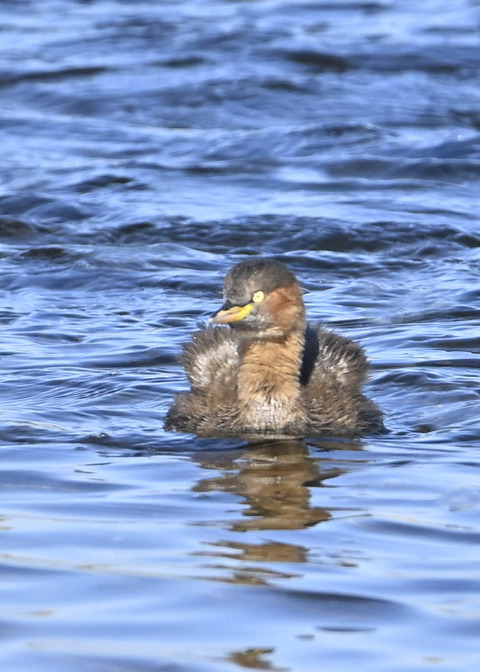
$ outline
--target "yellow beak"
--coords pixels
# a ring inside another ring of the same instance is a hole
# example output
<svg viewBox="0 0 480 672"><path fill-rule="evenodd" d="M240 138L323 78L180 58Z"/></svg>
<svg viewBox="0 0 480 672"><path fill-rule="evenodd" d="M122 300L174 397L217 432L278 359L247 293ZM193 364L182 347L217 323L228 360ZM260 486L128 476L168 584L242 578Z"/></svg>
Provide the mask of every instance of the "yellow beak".
<svg viewBox="0 0 480 672"><path fill-rule="evenodd" d="M243 320L251 311L254 306L250 303L243 306L234 306L227 310L220 309L210 320L213 324L225 324Z"/></svg>

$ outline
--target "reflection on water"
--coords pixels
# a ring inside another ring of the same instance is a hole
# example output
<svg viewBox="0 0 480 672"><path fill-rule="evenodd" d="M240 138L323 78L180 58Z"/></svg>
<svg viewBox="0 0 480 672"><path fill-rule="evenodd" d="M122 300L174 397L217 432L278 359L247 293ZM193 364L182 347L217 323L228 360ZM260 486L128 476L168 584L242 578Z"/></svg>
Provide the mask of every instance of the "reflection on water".
<svg viewBox="0 0 480 672"><path fill-rule="evenodd" d="M232 530L243 531L252 530L297 529L315 525L330 518L329 512L321 507L311 506L310 487L322 487L323 482L342 473L340 469L330 469L323 471L318 459L311 457L309 448L304 442L295 440L287 440L254 444L239 455L230 453L217 459L215 454L195 458L202 468L220 470L221 475L201 480L193 489L198 492L221 491L237 494L243 498L247 507L243 512L243 516L249 520L237 521L231 525ZM327 449L332 444L326 443Z"/></svg>
<svg viewBox="0 0 480 672"><path fill-rule="evenodd" d="M254 442L245 448L224 453L199 453L194 456L194 461L204 469L217 471L217 476L199 479L193 489L196 493L225 492L238 495L243 505L241 518L222 524L234 532L293 530L302 530L330 520L331 514L327 508L312 505L312 489L322 488L327 480L337 478L348 471L349 462L333 465L318 455L328 455L328 451L359 450L361 445L357 442L327 440L307 443L299 440ZM236 538L232 540L220 539L208 543L210 550L196 551L193 555L228 560L227 564L208 564L209 569L223 571L210 577L217 580L240 584L259 585L269 585L271 581L301 576L298 571L292 572L279 570L276 564L295 565L309 562L310 549L306 546L282 541L262 539L255 542ZM351 464L358 468L358 460Z"/></svg>
<svg viewBox="0 0 480 672"><path fill-rule="evenodd" d="M274 649L264 649L258 648L256 649L246 649L242 651L237 651L233 652L228 656L228 660L242 668L257 670L270 670L276 672L285 672L286 668L280 668L267 661L265 657L274 652Z"/></svg>

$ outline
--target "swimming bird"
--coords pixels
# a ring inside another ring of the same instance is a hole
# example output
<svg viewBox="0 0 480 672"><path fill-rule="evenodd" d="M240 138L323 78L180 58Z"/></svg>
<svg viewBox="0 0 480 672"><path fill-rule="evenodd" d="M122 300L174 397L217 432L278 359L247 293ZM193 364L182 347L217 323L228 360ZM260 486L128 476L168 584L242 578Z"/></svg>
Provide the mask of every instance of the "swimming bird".
<svg viewBox="0 0 480 672"><path fill-rule="evenodd" d="M318 435L356 436L368 432L377 432L383 429L382 414L375 404L361 393L367 370L367 360L363 349L355 342L320 326L307 324L301 286L295 276L286 266L275 260L262 258L253 258L235 265L226 276L223 289L224 305L210 320L211 326L193 334L191 341L184 346L180 359L191 387L189 391L177 394L166 418L166 429L197 434L203 436L240 436L263 435L300 437Z"/></svg>

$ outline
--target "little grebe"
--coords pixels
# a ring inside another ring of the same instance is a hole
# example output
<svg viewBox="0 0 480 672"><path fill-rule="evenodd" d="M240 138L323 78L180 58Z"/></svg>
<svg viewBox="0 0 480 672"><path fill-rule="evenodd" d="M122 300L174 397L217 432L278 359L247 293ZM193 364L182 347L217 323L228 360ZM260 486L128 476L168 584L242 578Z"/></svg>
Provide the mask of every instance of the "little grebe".
<svg viewBox="0 0 480 672"><path fill-rule="evenodd" d="M235 265L225 278L223 293L225 304L210 321L215 325L228 325L233 328L209 327L194 334L191 342L184 346L181 359L192 389L177 395L166 419L166 429L206 435L252 435L301 436L324 435L355 436L367 431L383 430L382 415L376 405L362 394L361 387L366 375L367 362L363 349L355 342L317 326L307 326L301 288L294 274L278 261L264 259L251 259Z"/></svg>

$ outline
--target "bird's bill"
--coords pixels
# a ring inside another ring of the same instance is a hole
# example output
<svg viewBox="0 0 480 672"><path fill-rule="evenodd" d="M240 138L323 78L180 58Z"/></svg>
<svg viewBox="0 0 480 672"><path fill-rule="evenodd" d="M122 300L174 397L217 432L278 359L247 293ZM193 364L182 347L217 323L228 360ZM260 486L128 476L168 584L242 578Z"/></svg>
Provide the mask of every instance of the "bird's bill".
<svg viewBox="0 0 480 672"><path fill-rule="evenodd" d="M254 306L250 303L243 306L234 306L228 309L221 309L209 320L214 324L226 324L243 320L251 311Z"/></svg>

